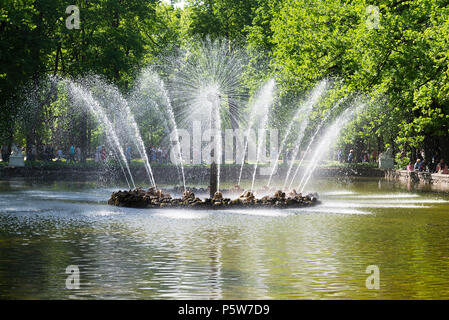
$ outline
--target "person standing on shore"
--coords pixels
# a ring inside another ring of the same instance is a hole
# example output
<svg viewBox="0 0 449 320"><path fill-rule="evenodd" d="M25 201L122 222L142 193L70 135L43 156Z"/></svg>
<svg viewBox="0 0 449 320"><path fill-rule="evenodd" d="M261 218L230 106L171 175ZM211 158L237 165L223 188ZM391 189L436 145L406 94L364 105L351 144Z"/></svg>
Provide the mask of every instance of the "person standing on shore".
<svg viewBox="0 0 449 320"><path fill-rule="evenodd" d="M169 159L169 153L167 149L168 148L163 148L163 151L164 163L168 163Z"/></svg>
<svg viewBox="0 0 449 320"><path fill-rule="evenodd" d="M418 158L415 163L414 168L415 171L419 171L421 166L421 160L422 159Z"/></svg>
<svg viewBox="0 0 449 320"><path fill-rule="evenodd" d="M437 171L437 167L440 162L441 158L438 151L437 150L433 156L432 155L432 159L431 172L433 173Z"/></svg>
<svg viewBox="0 0 449 320"><path fill-rule="evenodd" d="M58 148L57 153L57 161L62 161L63 155L62 148Z"/></svg>
<svg viewBox="0 0 449 320"><path fill-rule="evenodd" d="M154 146L151 146L151 161L154 162L156 161L156 150Z"/></svg>
<svg viewBox="0 0 449 320"><path fill-rule="evenodd" d="M444 159L441 159L436 169L436 173L443 174L449 174L449 170L447 165L444 161Z"/></svg>
<svg viewBox="0 0 449 320"><path fill-rule="evenodd" d="M126 149L125 155L128 163L132 162L131 161L131 147L129 144Z"/></svg>
<svg viewBox="0 0 449 320"><path fill-rule="evenodd" d="M157 161L158 163L162 163L162 151L161 147L158 147L156 153L157 151L156 155L157 153Z"/></svg>
<svg viewBox="0 0 449 320"><path fill-rule="evenodd" d="M362 156L362 162L368 162L369 158L369 154L368 151L363 151Z"/></svg>
<svg viewBox="0 0 449 320"><path fill-rule="evenodd" d="M72 163L75 161L75 148L72 144L69 149L69 161L67 162Z"/></svg>
<svg viewBox="0 0 449 320"><path fill-rule="evenodd" d="M347 163L352 163L354 158L354 151L351 149L348 155L347 161L349 162Z"/></svg>
<svg viewBox="0 0 449 320"><path fill-rule="evenodd" d="M4 162L8 162L9 160L9 154L10 154L8 145L5 145L1 146L1 151L2 161Z"/></svg>
<svg viewBox="0 0 449 320"><path fill-rule="evenodd" d="M53 159L55 155L54 147L50 145L49 148L49 161L53 161Z"/></svg>

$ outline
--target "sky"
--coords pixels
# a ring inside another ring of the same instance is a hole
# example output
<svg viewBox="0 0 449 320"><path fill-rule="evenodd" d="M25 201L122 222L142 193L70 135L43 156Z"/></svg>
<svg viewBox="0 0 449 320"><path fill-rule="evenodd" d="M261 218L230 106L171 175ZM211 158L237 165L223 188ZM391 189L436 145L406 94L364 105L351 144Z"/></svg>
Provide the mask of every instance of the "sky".
<svg viewBox="0 0 449 320"><path fill-rule="evenodd" d="M175 0L174 3L175 1L174 7L177 8L183 8L185 4L185 0ZM172 1L170 0L163 0L161 1L169 4L171 4Z"/></svg>

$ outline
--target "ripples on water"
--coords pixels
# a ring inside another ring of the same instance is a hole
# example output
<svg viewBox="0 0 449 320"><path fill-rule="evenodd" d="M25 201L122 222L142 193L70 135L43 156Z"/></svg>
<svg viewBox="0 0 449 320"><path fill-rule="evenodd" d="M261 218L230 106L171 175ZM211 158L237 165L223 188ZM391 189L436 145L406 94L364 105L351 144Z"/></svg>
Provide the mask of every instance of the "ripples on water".
<svg viewBox="0 0 449 320"><path fill-rule="evenodd" d="M130 209L107 206L106 202L114 188L99 188L67 183L52 185L28 184L18 181L2 181L0 185L0 298L132 298L141 299L182 298L241 299L256 298L357 298L368 299L449 298L449 218L449 198L445 194L407 192L384 183L381 188L377 181L361 181L337 186L333 183L320 183L321 205L313 208L278 210L240 210L216 211L162 210ZM78 264L81 272L81 290L65 289L65 267ZM365 288L366 266L379 265L381 280L381 290L369 290Z"/></svg>

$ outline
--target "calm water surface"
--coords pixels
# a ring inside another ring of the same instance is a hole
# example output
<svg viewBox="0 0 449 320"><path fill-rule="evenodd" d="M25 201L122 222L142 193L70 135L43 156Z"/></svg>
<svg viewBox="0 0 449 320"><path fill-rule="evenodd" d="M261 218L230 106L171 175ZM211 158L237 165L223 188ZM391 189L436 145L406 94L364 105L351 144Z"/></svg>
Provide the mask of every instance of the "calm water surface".
<svg viewBox="0 0 449 320"><path fill-rule="evenodd" d="M351 182L319 181L309 187L321 193L322 205L309 209L206 211L147 210L110 207L106 203L111 192L119 188L78 182L36 182L24 180L0 181L0 299L93 299L303 299L414 299L449 298L449 198L447 194L408 190L379 180L359 180ZM81 285L79 290L67 290L65 268L70 265L79 265ZM365 287L366 267L376 264L380 270L380 290L370 290Z"/></svg>

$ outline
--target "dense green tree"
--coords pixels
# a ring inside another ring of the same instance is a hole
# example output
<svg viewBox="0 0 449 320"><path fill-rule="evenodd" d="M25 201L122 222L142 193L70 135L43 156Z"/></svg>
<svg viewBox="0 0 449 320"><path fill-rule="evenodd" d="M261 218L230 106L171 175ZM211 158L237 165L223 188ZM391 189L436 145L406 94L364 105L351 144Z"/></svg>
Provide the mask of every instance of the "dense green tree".
<svg viewBox="0 0 449 320"><path fill-rule="evenodd" d="M98 74L113 82L126 91L131 81L144 64L150 61L178 36L173 25L167 25L166 15L170 10L166 7L159 6L156 0L136 0L132 1L114 0L90 1L86 0L78 2L81 23L79 29L70 29L66 27L67 3L59 0L32 0L28 1L2 1L0 20L0 68L0 104L2 109L0 122L3 142L12 143L14 131L25 131L23 138L29 150L31 145L39 145L52 142L59 137L46 130L60 117L57 91L53 82L48 82L47 75L75 78L79 78L89 74ZM91 129L88 125L88 115L74 110L64 110L72 118L71 123L76 124L66 129L74 128L71 135L75 141L65 141L65 144L76 142L85 151L88 147L88 136Z"/></svg>
<svg viewBox="0 0 449 320"><path fill-rule="evenodd" d="M282 83L286 90L303 90L310 87L320 79L326 77L337 77L343 80L341 91L345 93L357 92L370 95L372 111L365 112L365 117L361 116L345 138L346 143L366 148L373 144L372 137L377 137L376 147L382 151L385 146L392 145L402 165L409 157L413 157L412 150L425 147L428 155L440 147L445 155L449 156L447 147L443 142L448 136L447 69L448 2L424 0L418 1L380 1L374 9L365 1L320 1L286 0L272 23L274 63L279 70Z"/></svg>
<svg viewBox="0 0 449 320"><path fill-rule="evenodd" d="M66 29L67 3L61 0L1 0L0 12L0 141L9 144L14 140L27 145L77 143L87 150L92 139L92 132L98 132L95 122L86 114L72 107L70 100L54 83L48 80L49 75L78 79L94 73L118 86L124 94L131 90L144 66L162 62L180 48L199 38L230 38L229 53L233 50L232 43L245 47L251 58L244 73L245 88L254 93L259 84L270 77L276 77L281 98L277 103L272 125L282 129L296 109L296 102L322 78L337 79L329 99L312 116L312 125L316 126L335 102L345 96L367 96L367 107L346 130L340 143L340 147L383 151L388 146L393 148L400 166L415 156L417 150L424 149L428 155L440 150L444 157L449 157L448 57L449 53L449 0L380 0L373 3L365 0L187 0L184 9L154 0L80 0L75 4L80 8L80 29ZM152 127L160 122L157 118L140 121L146 139L150 139ZM159 141L164 132L159 130L151 139ZM60 128L67 128L68 134L62 136Z"/></svg>
<svg viewBox="0 0 449 320"><path fill-rule="evenodd" d="M184 33L191 37L199 36L203 38L207 36L213 38L220 38L225 37L234 41L243 41L247 33L246 26L251 25L259 0L207 0L203 1L191 0L186 0L187 4L183 14L183 19Z"/></svg>

